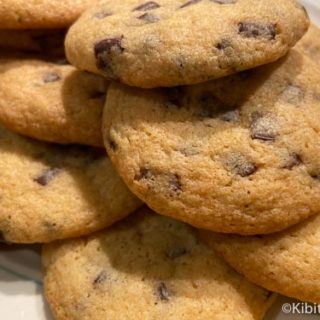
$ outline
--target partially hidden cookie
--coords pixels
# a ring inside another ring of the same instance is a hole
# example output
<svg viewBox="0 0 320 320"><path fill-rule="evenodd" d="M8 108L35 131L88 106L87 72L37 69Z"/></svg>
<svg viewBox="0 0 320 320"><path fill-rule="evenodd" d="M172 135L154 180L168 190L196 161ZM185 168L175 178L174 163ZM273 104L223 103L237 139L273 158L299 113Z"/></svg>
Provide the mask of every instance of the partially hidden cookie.
<svg viewBox="0 0 320 320"><path fill-rule="evenodd" d="M1 174L0 185L0 229L1 239L8 242L24 243L47 242L59 239L84 235L103 228L123 218L136 209L141 205L140 201L131 194L113 168L110 161L103 150L86 147L67 147L43 143L19 136L0 127L0 170Z"/></svg>
<svg viewBox="0 0 320 320"><path fill-rule="evenodd" d="M298 44L297 46L300 50L301 49L305 50L306 54L318 64L320 69L320 64L319 66L320 60L320 28L313 24L312 23L307 33Z"/></svg>
<svg viewBox="0 0 320 320"><path fill-rule="evenodd" d="M104 140L110 156L117 170L132 191L158 213L180 219L197 227L219 232L243 234L262 234L282 230L320 211L320 153L320 75L317 65L302 53L292 50L290 54L276 63L196 86L149 90L133 88L115 83L109 87L103 122Z"/></svg>
<svg viewBox="0 0 320 320"><path fill-rule="evenodd" d="M201 231L202 238L211 246L220 253L227 262L251 281L270 290L304 301L315 303L320 303L320 222L320 216L318 215L298 225L279 233L270 235L241 237L242 236L217 234L209 231Z"/></svg>
<svg viewBox="0 0 320 320"><path fill-rule="evenodd" d="M65 30L0 30L0 48L12 49L45 54L47 55L62 56L64 55L64 44Z"/></svg>
<svg viewBox="0 0 320 320"><path fill-rule="evenodd" d="M180 222L154 214L150 210L143 208L132 216L120 223L100 233L84 238L46 245L43 250L44 282L45 293L56 320L123 319L129 320L138 319L199 320L218 319L257 320L262 318L273 300L273 294L248 282L233 270L209 248L197 239L192 228Z"/></svg>
<svg viewBox="0 0 320 320"><path fill-rule="evenodd" d="M13 0L0 0L0 29L53 29L69 27L82 13L84 11L91 6L94 1L90 0L47 0L35 1Z"/></svg>
<svg viewBox="0 0 320 320"><path fill-rule="evenodd" d="M70 29L66 38L66 51L69 61L80 69L102 74L109 79L116 80L129 85L146 88L194 84L221 77L277 60L287 52L303 35L307 31L309 20L304 9L294 0L259 0L259 6L255 0L158 0L154 1L136 0L123 1L110 0L103 1L84 13Z"/></svg>
<svg viewBox="0 0 320 320"><path fill-rule="evenodd" d="M108 83L105 79L99 76L78 70L62 61L52 62L26 59L24 60L12 60L3 63L8 65L6 72L0 73L0 122L11 130L21 134L41 140L65 144L74 143L96 146L102 147L101 121Z"/></svg>

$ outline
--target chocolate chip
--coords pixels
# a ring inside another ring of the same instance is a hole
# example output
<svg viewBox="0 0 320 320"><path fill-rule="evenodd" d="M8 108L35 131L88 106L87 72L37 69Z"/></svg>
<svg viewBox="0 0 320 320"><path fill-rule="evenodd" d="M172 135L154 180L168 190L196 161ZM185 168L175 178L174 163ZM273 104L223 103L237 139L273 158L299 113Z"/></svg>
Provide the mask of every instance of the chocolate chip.
<svg viewBox="0 0 320 320"><path fill-rule="evenodd" d="M154 23L160 20L158 17L151 13L148 13L148 12L138 17L138 19L145 21L149 23Z"/></svg>
<svg viewBox="0 0 320 320"><path fill-rule="evenodd" d="M34 181L43 186L49 185L48 184L49 182L63 170L56 168L50 168L45 171L38 177L34 179Z"/></svg>
<svg viewBox="0 0 320 320"><path fill-rule="evenodd" d="M250 160L242 154L237 152L229 155L228 154L227 161L226 160L227 165L233 172L242 177L247 177L253 174L257 171L257 166Z"/></svg>
<svg viewBox="0 0 320 320"><path fill-rule="evenodd" d="M239 0L211 0L209 1L214 2L220 4L233 4L237 2Z"/></svg>
<svg viewBox="0 0 320 320"><path fill-rule="evenodd" d="M276 121L272 115L270 114L265 114L258 112L254 112L252 115L252 120L250 129L251 131L251 138L266 141L275 141L276 138L278 134L277 129Z"/></svg>
<svg viewBox="0 0 320 320"><path fill-rule="evenodd" d="M263 38L269 40L274 40L276 35L276 26L275 24L267 23L245 22L240 22L238 25L238 30L240 35L247 38Z"/></svg>
<svg viewBox="0 0 320 320"><path fill-rule="evenodd" d="M229 111L219 116L219 119L226 122L238 122L240 119L240 112L238 109L236 110Z"/></svg>
<svg viewBox="0 0 320 320"><path fill-rule="evenodd" d="M153 1L150 1L145 3L141 5L140 5L133 10L134 11L146 11L155 9L160 7L161 6L157 3Z"/></svg>
<svg viewBox="0 0 320 320"><path fill-rule="evenodd" d="M188 253L187 249L184 246L179 244L176 244L167 249L166 254L167 257L171 259L174 259L182 256Z"/></svg>
<svg viewBox="0 0 320 320"><path fill-rule="evenodd" d="M165 173L159 170L146 168L147 167L141 167L139 173L135 175L134 180L138 181L142 181L150 188L156 189L163 186L171 192L173 192L176 196L176 194L180 194L182 191L182 187L181 178L178 174L172 173Z"/></svg>
<svg viewBox="0 0 320 320"><path fill-rule="evenodd" d="M180 6L180 8L184 8L189 6L192 5L199 3L199 2L203 0L191 0L187 2Z"/></svg>
<svg viewBox="0 0 320 320"><path fill-rule="evenodd" d="M96 43L94 49L96 61L96 65L98 69L104 71L105 74L109 77L113 79L117 79L117 77L115 76L111 66L112 62L112 57L116 54L120 54L125 50L122 46L122 44L123 36L121 37L104 39Z"/></svg>
<svg viewBox="0 0 320 320"><path fill-rule="evenodd" d="M99 19L103 19L107 17L112 16L112 13L108 11L104 10L99 12L98 12L94 14L94 17Z"/></svg>
<svg viewBox="0 0 320 320"><path fill-rule="evenodd" d="M100 285L104 282L105 282L107 278L107 274L105 270L104 270L100 272L95 279L94 278L93 285L94 287L98 287Z"/></svg>
<svg viewBox="0 0 320 320"><path fill-rule="evenodd" d="M207 118L216 118L221 116L225 114L226 110L232 109L234 107L223 101L218 97L217 97L210 92L205 92L201 94L201 95L198 99L199 102L197 106L192 111L192 113L196 116Z"/></svg>
<svg viewBox="0 0 320 320"><path fill-rule="evenodd" d="M282 96L284 100L291 104L295 105L299 105L304 98L304 91L300 88L302 87L293 84L289 84L286 88L282 93Z"/></svg>
<svg viewBox="0 0 320 320"><path fill-rule="evenodd" d="M60 75L53 71L49 72L47 72L43 77L43 82L46 83L55 82L61 80L61 79Z"/></svg>
<svg viewBox="0 0 320 320"><path fill-rule="evenodd" d="M165 284L166 283L161 282L158 286L157 288L157 292L159 297L161 301L169 301L170 295L169 291Z"/></svg>
<svg viewBox="0 0 320 320"><path fill-rule="evenodd" d="M288 162L283 166L284 169L288 169L290 170L296 166L300 165L302 162L302 160L299 154L295 153L292 153L290 156L290 158Z"/></svg>

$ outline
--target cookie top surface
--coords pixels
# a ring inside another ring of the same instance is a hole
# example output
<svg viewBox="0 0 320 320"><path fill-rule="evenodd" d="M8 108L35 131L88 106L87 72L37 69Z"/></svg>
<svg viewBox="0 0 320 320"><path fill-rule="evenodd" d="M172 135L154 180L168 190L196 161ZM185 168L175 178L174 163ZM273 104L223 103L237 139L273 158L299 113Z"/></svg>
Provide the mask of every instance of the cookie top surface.
<svg viewBox="0 0 320 320"><path fill-rule="evenodd" d="M256 237L251 236L247 237L217 234L207 231L201 231L201 235L206 242L216 250L237 270L244 275L251 281L268 289L300 300L315 303L320 303L320 285L319 281L320 275L320 216L318 215L298 225L279 233L275 234Z"/></svg>
<svg viewBox="0 0 320 320"><path fill-rule="evenodd" d="M123 2L116 0L102 2L85 13L71 28L66 39L66 50L69 61L79 68L101 74L108 78L134 86L147 88L156 87L167 87L197 83L224 76L276 60L285 54L302 36L306 32L309 22L306 12L293 0L259 0L259 6L252 0L162 0L154 1L132 0Z"/></svg>
<svg viewBox="0 0 320 320"><path fill-rule="evenodd" d="M320 178L319 142L320 122L320 77L319 68L307 57L293 49L289 55L276 63L214 81L194 86L165 89L145 90L114 84L109 88L103 123L104 141L115 167L133 192L157 212L180 219L198 227L219 232L246 234L270 233L284 229L320 211Z"/></svg>
<svg viewBox="0 0 320 320"><path fill-rule="evenodd" d="M92 5L93 0L40 0L42 1L34 0L29 1L21 0L0 0L0 29L34 29L45 28L52 29L68 27L78 18L81 13Z"/></svg>
<svg viewBox="0 0 320 320"><path fill-rule="evenodd" d="M139 207L140 201L131 194L113 168L110 161L102 150L85 147L67 147L42 143L18 136L0 127L0 166L1 170L0 189L0 232L2 240L21 243L46 242L69 237L84 235L103 228L124 217Z"/></svg>
<svg viewBox="0 0 320 320"><path fill-rule="evenodd" d="M57 56L59 57L64 56L64 41L66 30L49 30L45 29L37 30L0 30L0 48L13 49L24 51L40 53L47 55Z"/></svg>
<svg viewBox="0 0 320 320"><path fill-rule="evenodd" d="M25 59L27 60L17 60L3 61L8 64L6 72L0 73L0 122L13 131L28 136L41 140L65 144L74 143L103 147L101 128L101 121L108 83L105 79L99 76L77 70L73 66L45 61Z"/></svg>
<svg viewBox="0 0 320 320"><path fill-rule="evenodd" d="M299 49L301 49L305 50L306 54L317 63L319 63L320 59L320 28L313 24L312 23L307 33L297 45Z"/></svg>
<svg viewBox="0 0 320 320"><path fill-rule="evenodd" d="M62 242L45 246L43 252L45 293L56 319L79 319L79 311L83 320L94 319L138 319L157 319L197 319L201 320L218 319L256 320L261 319L273 300L272 294L248 282L229 267L209 248L197 239L192 228L180 222L151 213L149 209L142 209L138 213L105 231L87 238Z"/></svg>

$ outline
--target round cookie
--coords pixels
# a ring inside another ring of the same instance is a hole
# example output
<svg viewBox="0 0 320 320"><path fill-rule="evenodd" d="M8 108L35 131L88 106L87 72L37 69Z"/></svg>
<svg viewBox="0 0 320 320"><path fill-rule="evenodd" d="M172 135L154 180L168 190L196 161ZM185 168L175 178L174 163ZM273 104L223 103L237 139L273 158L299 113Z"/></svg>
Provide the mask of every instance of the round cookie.
<svg viewBox="0 0 320 320"><path fill-rule="evenodd" d="M230 235L216 234L209 231L200 231L202 237L205 241L222 255L227 262L251 281L270 290L304 301L315 303L320 303L320 285L319 281L320 275L320 216L318 215L298 225L279 233L270 235L245 237Z"/></svg>
<svg viewBox="0 0 320 320"><path fill-rule="evenodd" d="M0 30L0 48L12 49L45 54L47 55L62 56L64 55L64 39L66 31L64 30Z"/></svg>
<svg viewBox="0 0 320 320"><path fill-rule="evenodd" d="M146 88L165 87L198 83L224 76L274 61L283 56L303 35L307 30L309 23L305 10L293 0L260 0L258 7L255 0L159 0L154 1L138 0L131 0L123 2L116 0L100 1L95 7L85 12L70 29L66 38L66 53L70 62L81 69L101 74L109 79L116 80L129 85Z"/></svg>
<svg viewBox="0 0 320 320"><path fill-rule="evenodd" d="M4 73L0 74L0 122L11 130L15 132L41 140L65 144L70 143L76 143L102 147L101 120L108 82L101 77L75 69L73 66L45 61L27 60L8 61L10 65Z"/></svg>
<svg viewBox="0 0 320 320"><path fill-rule="evenodd" d="M0 127L0 166L1 170L0 189L0 233L3 240L10 242L23 243L48 242L59 239L84 235L103 228L123 218L140 206L141 202L131 194L113 168L110 161L102 150L85 147L51 145L31 140L12 133Z"/></svg>
<svg viewBox="0 0 320 320"><path fill-rule="evenodd" d="M84 11L92 5L93 0L47 0L35 1L15 0L0 0L0 29L53 29L69 27L82 13Z"/></svg>
<svg viewBox="0 0 320 320"><path fill-rule="evenodd" d="M218 319L257 320L262 318L274 299L272 294L248 282L229 267L216 254L197 239L192 228L180 222L154 214L145 207L131 217L103 232L84 238L45 245L43 252L44 278L45 293L56 320L78 320L80 312L82 320L123 319L141 319L196 320Z"/></svg>
<svg viewBox="0 0 320 320"><path fill-rule="evenodd" d="M320 107L320 73L313 61L293 49L289 55L276 63L196 86L149 90L134 88L115 83L109 87L103 122L104 140L110 157L119 173L132 191L158 213L180 219L197 227L225 233L250 234L270 233L284 229L320 211L320 158Z"/></svg>
<svg viewBox="0 0 320 320"><path fill-rule="evenodd" d="M306 54L311 58L317 63L319 64L320 60L320 28L313 24L312 23L307 33L297 45L299 49L301 49L305 50Z"/></svg>

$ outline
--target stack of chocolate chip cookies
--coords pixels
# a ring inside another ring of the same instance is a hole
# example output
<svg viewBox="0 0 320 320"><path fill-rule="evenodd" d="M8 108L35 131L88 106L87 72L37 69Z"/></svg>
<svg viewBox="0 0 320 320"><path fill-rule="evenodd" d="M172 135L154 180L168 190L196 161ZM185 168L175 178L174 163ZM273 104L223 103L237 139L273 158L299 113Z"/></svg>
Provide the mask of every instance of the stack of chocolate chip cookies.
<svg viewBox="0 0 320 320"><path fill-rule="evenodd" d="M56 320L145 319L196 320L262 320L278 293L311 303L320 303L320 29L311 24L304 8L294 0L136 0L64 1L48 0L37 2L0 0L0 234L3 242L20 244L43 243L44 292Z"/></svg>

